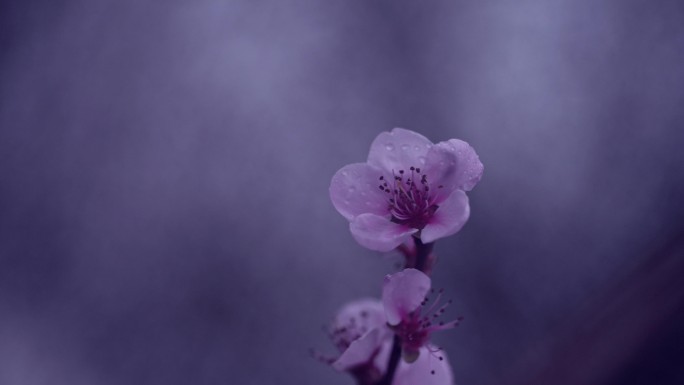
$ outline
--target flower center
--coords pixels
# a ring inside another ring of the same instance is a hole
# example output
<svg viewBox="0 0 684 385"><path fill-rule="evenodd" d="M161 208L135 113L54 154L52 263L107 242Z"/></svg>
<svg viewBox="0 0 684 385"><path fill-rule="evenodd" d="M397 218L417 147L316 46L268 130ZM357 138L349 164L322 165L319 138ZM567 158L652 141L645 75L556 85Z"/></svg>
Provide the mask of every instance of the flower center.
<svg viewBox="0 0 684 385"><path fill-rule="evenodd" d="M427 175L421 173L421 169L412 166L409 168L410 174L403 169L398 171L398 175L393 172L393 180L389 181L383 176L378 177L381 183L378 187L388 195L389 209L392 216L391 220L396 223L406 225L413 228L420 229L424 228L438 207L431 196L430 189L430 185L427 179ZM444 186L438 186L439 189Z"/></svg>
<svg viewBox="0 0 684 385"><path fill-rule="evenodd" d="M394 327L394 332L401 338L403 350L417 352L421 346L424 346L428 340L431 333L436 331L449 329L457 327L463 317L447 322L438 320L444 313L446 309L452 302L452 299L441 305L440 304L443 289L440 289L435 299L427 309L424 308L430 300L429 296L425 298L418 309L411 313L398 325ZM430 291L434 294L434 288Z"/></svg>

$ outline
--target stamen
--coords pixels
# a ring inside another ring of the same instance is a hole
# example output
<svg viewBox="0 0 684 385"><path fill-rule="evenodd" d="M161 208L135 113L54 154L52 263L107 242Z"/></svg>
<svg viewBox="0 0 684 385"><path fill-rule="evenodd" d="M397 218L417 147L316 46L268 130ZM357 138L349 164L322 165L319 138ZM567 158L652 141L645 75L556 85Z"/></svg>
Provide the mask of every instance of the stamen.
<svg viewBox="0 0 684 385"><path fill-rule="evenodd" d="M444 359L443 355L438 355L437 353L441 352L443 349L439 347L434 347L428 346L427 349L430 354L430 358L434 358L436 357L439 361L443 361ZM435 367L432 362L431 359L429 363L431 368ZM431 369L431 374L435 375L435 370ZM439 367L436 368L439 369Z"/></svg>
<svg viewBox="0 0 684 385"><path fill-rule="evenodd" d="M409 169L412 174L405 179L406 171L403 169L398 170L396 174L392 172L394 183L391 189L384 181L382 190L389 194L389 210L392 216L392 221L396 223L407 225L413 228L420 229L425 227L438 207L434 202L435 197L431 196L429 183L426 174L421 174L421 169L410 165ZM417 178L416 174L420 174L420 178ZM385 180L384 175L380 180Z"/></svg>
<svg viewBox="0 0 684 385"><path fill-rule="evenodd" d="M462 319L462 316L453 321L441 321L437 322L437 319L444 314L446 309L453 301L450 300L445 303L440 302L444 290L440 289L437 293L436 298L432 301L427 295L421 302L420 307L406 315L405 320L394 328L395 333L402 339L403 348L410 350L415 350L424 347L431 333L440 330L444 330L456 327ZM434 288L430 290L434 294ZM428 302L433 302L428 306Z"/></svg>

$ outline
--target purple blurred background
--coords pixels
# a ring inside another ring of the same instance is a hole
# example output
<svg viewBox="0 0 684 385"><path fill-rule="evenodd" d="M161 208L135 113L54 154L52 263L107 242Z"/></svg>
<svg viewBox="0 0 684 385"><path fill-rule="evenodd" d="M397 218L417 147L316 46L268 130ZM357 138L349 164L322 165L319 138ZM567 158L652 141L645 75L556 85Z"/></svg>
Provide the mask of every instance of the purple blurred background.
<svg viewBox="0 0 684 385"><path fill-rule="evenodd" d="M352 380L309 358L308 348L334 352L321 327L344 302L360 297L379 295L382 276L393 269L395 260L358 247L328 199L329 178L343 165L364 160L373 137L396 126L417 130L436 142L457 136L473 144L486 167L483 181L470 193L472 218L461 233L435 245L440 261L433 278L455 301L448 314L465 316L461 328L435 336L449 355L458 384L684 384L684 248L681 237L684 221L684 3L680 1L328 1L2 1L0 12L0 385L220 384L352 384Z"/></svg>

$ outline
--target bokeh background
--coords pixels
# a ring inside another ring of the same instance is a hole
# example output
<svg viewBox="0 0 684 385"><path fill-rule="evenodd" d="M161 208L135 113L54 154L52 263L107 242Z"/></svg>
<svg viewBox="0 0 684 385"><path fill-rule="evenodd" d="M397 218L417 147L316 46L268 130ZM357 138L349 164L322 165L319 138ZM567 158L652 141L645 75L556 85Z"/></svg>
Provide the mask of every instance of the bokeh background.
<svg viewBox="0 0 684 385"><path fill-rule="evenodd" d="M482 182L470 193L472 218L462 232L435 245L440 262L433 278L455 301L448 314L466 317L460 328L434 336L448 352L458 384L684 384L684 248L682 241L684 212L684 3L678 0L394 1L139 1L2 1L0 12L0 385L218 384L352 384L351 380L309 357L309 348L335 352L321 328L345 301L379 294L383 275L396 269L397 256L376 254L358 247L328 199L329 178L343 165L364 160L372 139L380 132L399 126L419 131L434 141L458 137L473 144L486 167Z"/></svg>

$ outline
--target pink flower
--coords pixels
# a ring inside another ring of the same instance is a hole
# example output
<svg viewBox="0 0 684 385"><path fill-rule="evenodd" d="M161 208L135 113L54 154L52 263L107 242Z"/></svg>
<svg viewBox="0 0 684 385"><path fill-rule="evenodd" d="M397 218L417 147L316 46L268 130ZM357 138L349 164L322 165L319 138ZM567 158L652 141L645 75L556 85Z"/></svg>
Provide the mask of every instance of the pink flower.
<svg viewBox="0 0 684 385"><path fill-rule="evenodd" d="M374 299L361 299L350 303L341 308L335 317L330 328L329 335L332 341L336 346L340 354L337 358L325 358L319 354L319 359L330 364L335 370L348 372L355 377L359 384L373 384L380 380L386 370L392 338L392 333L387 327L382 303Z"/></svg>
<svg viewBox="0 0 684 385"><path fill-rule="evenodd" d="M412 363L408 363L402 360L399 365L393 381L392 385L453 385L454 381L452 371L445 353L431 345L428 345L421 348L417 360Z"/></svg>
<svg viewBox="0 0 684 385"><path fill-rule="evenodd" d="M330 336L340 352L340 356L335 359L322 359L331 364L336 370L348 372L355 377L359 384L375 384L383 377L387 368L393 333L387 326L385 315L382 302L372 299L362 299L346 304L336 315L331 326ZM425 385L449 385L453 383L452 371L444 352L431 345L427 345L420 348L419 358L411 363L401 360L394 376L392 385L411 385L419 383Z"/></svg>
<svg viewBox="0 0 684 385"><path fill-rule="evenodd" d="M388 325L400 339L402 344L402 354L406 362L413 362L418 358L423 348L427 346L431 333L435 331L449 329L456 327L461 319L448 322L437 321L451 301L449 301L443 305L438 305L441 298L441 291L429 307L425 308L428 302L428 294L431 290L431 279L419 270L409 268L395 274L386 276L382 294L382 300Z"/></svg>
<svg viewBox="0 0 684 385"><path fill-rule="evenodd" d="M380 251L390 251L412 236L420 237L423 243L429 243L441 238L454 234L460 230L469 217L469 205L465 191L470 191L480 180L483 170L483 166L473 148L467 143L457 139L453 139L435 144L416 132L395 127L392 131L379 134L373 142L366 163L356 163L345 166L334 175L330 187L330 195L334 206L350 223L351 233L360 244L370 249Z"/></svg>

